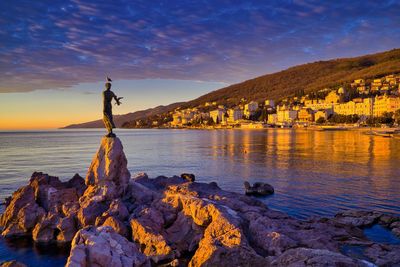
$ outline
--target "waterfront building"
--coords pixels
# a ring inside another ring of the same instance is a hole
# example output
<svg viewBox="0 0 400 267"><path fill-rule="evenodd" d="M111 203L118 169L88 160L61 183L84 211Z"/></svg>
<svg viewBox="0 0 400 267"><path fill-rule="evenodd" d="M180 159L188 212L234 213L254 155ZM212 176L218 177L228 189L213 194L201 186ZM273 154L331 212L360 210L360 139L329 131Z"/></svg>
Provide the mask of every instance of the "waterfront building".
<svg viewBox="0 0 400 267"><path fill-rule="evenodd" d="M252 115L254 115L258 108L258 103L254 101L251 101L251 102L245 105L244 110L244 115L248 118Z"/></svg>
<svg viewBox="0 0 400 267"><path fill-rule="evenodd" d="M373 114L373 102L374 102L372 98L360 99L362 98L358 98L348 102L335 105L333 110L335 114L346 115L372 116Z"/></svg>
<svg viewBox="0 0 400 267"><path fill-rule="evenodd" d="M295 119L296 121L297 117L298 111L294 110L286 109L282 109L277 111L277 119L278 123L292 123Z"/></svg>
<svg viewBox="0 0 400 267"><path fill-rule="evenodd" d="M395 96L392 96L384 95L382 96L376 96L374 100L373 113L373 117L378 117L382 116L385 112L394 112L400 109L400 98Z"/></svg>
<svg viewBox="0 0 400 267"><path fill-rule="evenodd" d="M307 99L304 103L304 107L309 108L313 110L327 109L332 108L333 104L320 99L316 99L314 100Z"/></svg>
<svg viewBox="0 0 400 267"><path fill-rule="evenodd" d="M243 117L243 111L239 108L232 108L234 109L229 109L228 112L229 117L228 118L228 122L233 123L234 123L242 119Z"/></svg>
<svg viewBox="0 0 400 267"><path fill-rule="evenodd" d="M319 120L317 119L324 118L322 119L327 120L332 113L333 113L332 109L325 109L323 110L318 110L314 115L314 120L317 121Z"/></svg>
<svg viewBox="0 0 400 267"><path fill-rule="evenodd" d="M223 109L215 109L217 110L210 111L210 116L214 122L215 123L221 123L223 120L225 116L224 117L225 113L225 110Z"/></svg>
<svg viewBox="0 0 400 267"><path fill-rule="evenodd" d="M298 111L298 120L301 122L310 122L314 121L314 111L310 108L303 108Z"/></svg>

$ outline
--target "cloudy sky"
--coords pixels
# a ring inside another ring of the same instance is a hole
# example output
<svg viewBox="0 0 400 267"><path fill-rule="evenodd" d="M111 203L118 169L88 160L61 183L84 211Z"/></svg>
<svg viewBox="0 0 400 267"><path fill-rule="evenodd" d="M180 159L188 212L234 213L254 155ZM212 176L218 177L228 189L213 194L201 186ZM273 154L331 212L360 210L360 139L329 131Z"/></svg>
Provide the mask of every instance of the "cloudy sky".
<svg viewBox="0 0 400 267"><path fill-rule="evenodd" d="M110 75L115 81L114 90L125 97L124 105L117 109L115 113L124 113L171 102L187 100L224 86L260 75L277 71L298 64L326 59L355 56L400 47L400 1L283 1L227 1L220 0L112 1L48 0L39 1L1 0L0 8L0 128L60 127L65 124L100 118L101 114L100 94L105 75Z"/></svg>

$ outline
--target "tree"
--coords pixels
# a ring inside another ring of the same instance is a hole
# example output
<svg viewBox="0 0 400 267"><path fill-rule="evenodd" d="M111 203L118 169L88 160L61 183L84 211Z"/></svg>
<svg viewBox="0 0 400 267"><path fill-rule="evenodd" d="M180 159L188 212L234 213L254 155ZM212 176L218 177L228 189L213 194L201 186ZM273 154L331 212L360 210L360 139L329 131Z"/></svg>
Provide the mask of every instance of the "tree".
<svg viewBox="0 0 400 267"><path fill-rule="evenodd" d="M321 117L317 119L316 123L318 124L322 124L326 122L325 118Z"/></svg>

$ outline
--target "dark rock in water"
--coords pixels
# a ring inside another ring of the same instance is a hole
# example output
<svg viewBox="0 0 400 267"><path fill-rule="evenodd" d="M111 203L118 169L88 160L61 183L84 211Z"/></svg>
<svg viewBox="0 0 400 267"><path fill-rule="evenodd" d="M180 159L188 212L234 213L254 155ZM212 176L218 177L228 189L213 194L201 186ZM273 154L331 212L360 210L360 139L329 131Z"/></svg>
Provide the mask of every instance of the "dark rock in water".
<svg viewBox="0 0 400 267"><path fill-rule="evenodd" d="M181 173L181 178L182 178L190 182L194 182L195 180L195 176L194 174L184 173L182 175Z"/></svg>
<svg viewBox="0 0 400 267"><path fill-rule="evenodd" d="M253 184L253 186L252 187L248 181L244 182L245 192L246 195L262 196L266 196L270 195L274 193L274 188L270 185L266 183L257 182Z"/></svg>
<svg viewBox="0 0 400 267"><path fill-rule="evenodd" d="M0 267L27 267L26 265L15 260L10 261L4 262L0 264Z"/></svg>

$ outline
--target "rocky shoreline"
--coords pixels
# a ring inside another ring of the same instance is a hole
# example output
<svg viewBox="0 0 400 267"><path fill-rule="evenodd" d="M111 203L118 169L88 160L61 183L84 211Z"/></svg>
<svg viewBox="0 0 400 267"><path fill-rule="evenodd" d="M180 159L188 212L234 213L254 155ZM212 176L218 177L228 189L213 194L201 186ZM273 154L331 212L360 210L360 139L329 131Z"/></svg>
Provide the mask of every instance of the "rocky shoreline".
<svg viewBox="0 0 400 267"><path fill-rule="evenodd" d="M35 242L48 243L71 243L71 251L66 266L273 266L391 266L400 265L400 245L378 243L368 239L362 229L379 223L396 235L400 237L400 217L372 211L349 211L338 214L333 218L312 218L307 221L297 220L281 212L271 210L263 203L252 197L222 190L216 183L197 183L189 173L181 176L149 178L145 173L131 178L120 139L104 137L88 171L85 179L77 174L68 182L61 182L58 178L38 172L33 173L28 185L20 188L5 202L6 208L0 219L1 233L4 237L30 236ZM345 252L345 247L356 247L361 249L361 256L357 257Z"/></svg>

